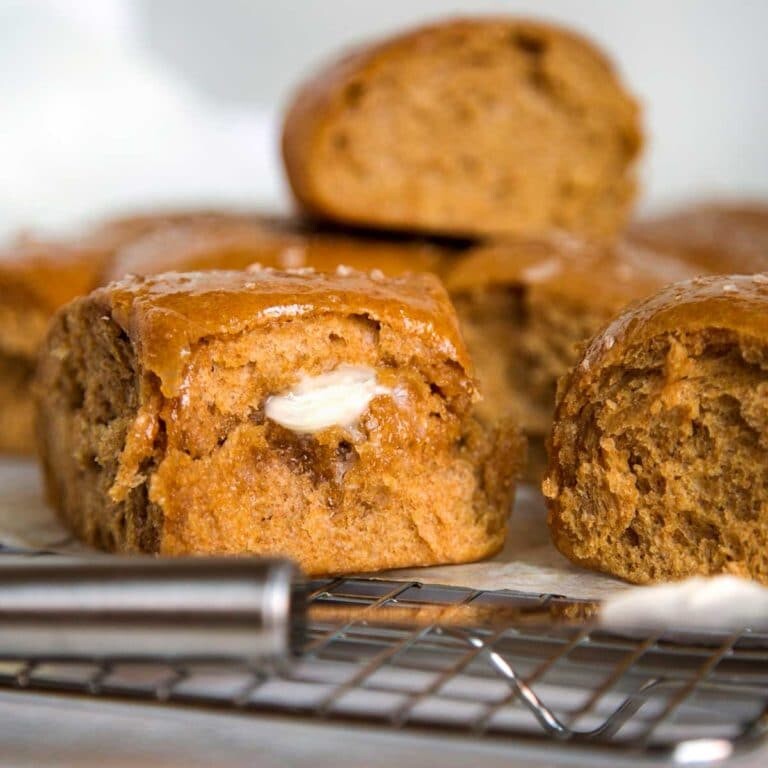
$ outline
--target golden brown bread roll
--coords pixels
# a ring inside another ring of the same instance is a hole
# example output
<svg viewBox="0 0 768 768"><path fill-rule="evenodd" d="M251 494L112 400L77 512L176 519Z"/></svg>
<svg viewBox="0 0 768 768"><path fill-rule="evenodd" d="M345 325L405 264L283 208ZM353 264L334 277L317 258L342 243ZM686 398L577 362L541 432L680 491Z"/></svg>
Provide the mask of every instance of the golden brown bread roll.
<svg viewBox="0 0 768 768"><path fill-rule="evenodd" d="M473 416L474 385L453 310L440 283L429 274L392 279L344 270L336 275L256 269L242 272L214 271L125 279L77 300L59 312L47 338L38 373L39 432L50 501L77 536L96 546L119 552L283 554L296 560L308 574L335 573L475 560L502 547L522 442L515 430L500 432L482 426Z"/></svg>
<svg viewBox="0 0 768 768"><path fill-rule="evenodd" d="M560 388L551 439L549 471L543 486L550 507L549 520L554 544L574 562L640 583L678 579L697 574L733 573L768 582L768 311L768 274L704 277L667 287L658 294L622 314L593 339Z"/></svg>
<svg viewBox="0 0 768 768"><path fill-rule="evenodd" d="M578 35L552 25L506 17L489 17L441 22L362 47L323 68L300 88L284 120L283 151L288 178L302 208L320 218L358 225L456 235L540 234L553 226L596 236L611 236L622 228L635 192L634 165L642 144L637 104L620 83L609 61L594 45Z"/></svg>

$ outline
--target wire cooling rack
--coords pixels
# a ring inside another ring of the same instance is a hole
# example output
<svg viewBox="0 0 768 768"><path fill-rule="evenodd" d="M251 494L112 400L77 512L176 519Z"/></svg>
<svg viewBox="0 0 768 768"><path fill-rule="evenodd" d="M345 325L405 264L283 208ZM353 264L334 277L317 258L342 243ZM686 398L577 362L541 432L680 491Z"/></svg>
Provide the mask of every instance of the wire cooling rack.
<svg viewBox="0 0 768 768"><path fill-rule="evenodd" d="M491 592L406 582L345 578L312 582L309 595L311 620L298 655L291 663L256 669L238 666L111 662L90 664L16 660L0 661L0 687L284 715L326 721L349 721L395 729L445 730L472 738L557 742L638 757L670 756L683 763L717 760L762 743L768 729L768 635L710 633L687 637L621 636L603 631L587 622L560 619L589 615L590 603L552 595L535 595L511 591ZM474 607L513 609L526 620L493 629L450 629L436 625L407 627L377 621L377 610L396 606L401 615L470 604ZM355 617L353 621L331 621L334 606Z"/></svg>

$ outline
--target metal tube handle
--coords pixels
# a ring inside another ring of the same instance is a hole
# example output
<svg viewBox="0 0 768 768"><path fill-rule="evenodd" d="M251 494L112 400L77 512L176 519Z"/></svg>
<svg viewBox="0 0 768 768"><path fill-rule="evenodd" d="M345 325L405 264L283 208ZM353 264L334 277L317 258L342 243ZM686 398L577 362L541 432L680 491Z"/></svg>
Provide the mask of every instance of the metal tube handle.
<svg viewBox="0 0 768 768"><path fill-rule="evenodd" d="M290 562L278 559L222 558L157 559L144 557L110 558L74 561L51 557L0 564L0 656L5 658L88 659L182 659L255 661L283 656L289 653L292 633L303 605L297 591L299 572Z"/></svg>

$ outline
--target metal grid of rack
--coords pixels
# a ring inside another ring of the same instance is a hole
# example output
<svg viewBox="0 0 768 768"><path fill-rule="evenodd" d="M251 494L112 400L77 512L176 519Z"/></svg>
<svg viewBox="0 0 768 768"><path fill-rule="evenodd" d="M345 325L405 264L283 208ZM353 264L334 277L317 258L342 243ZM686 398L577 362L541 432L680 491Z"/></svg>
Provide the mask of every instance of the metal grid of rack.
<svg viewBox="0 0 768 768"><path fill-rule="evenodd" d="M558 742L618 752L636 757L672 754L683 761L716 759L761 744L768 731L768 636L748 632L675 637L610 634L586 622L554 620L550 617L588 615L589 603L562 597L509 591L493 592L369 579L347 578L312 582L310 586L310 623L299 654L291 663L256 669L232 665L136 664L115 659L107 663L0 660L1 687L275 714L331 721L349 721L391 728L442 729L468 737ZM401 614L467 605L518 610L527 620L491 629L461 629L417 622L411 627L378 621L379 609L396 606ZM311 607L354 609L353 620L329 621L330 611L312 613Z"/></svg>

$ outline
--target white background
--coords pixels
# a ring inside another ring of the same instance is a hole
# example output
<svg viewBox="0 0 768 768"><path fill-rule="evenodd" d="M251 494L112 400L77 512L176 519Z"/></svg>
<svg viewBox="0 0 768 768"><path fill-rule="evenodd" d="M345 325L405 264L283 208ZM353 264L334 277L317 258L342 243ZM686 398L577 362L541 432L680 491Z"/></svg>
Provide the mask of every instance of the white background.
<svg viewBox="0 0 768 768"><path fill-rule="evenodd" d="M276 152L279 109L303 73L343 45L436 16L471 12L511 12L550 18L577 28L604 44L645 106L649 141L643 168L645 210L701 196L768 197L768 3L763 0L475 0L142 0L0 0L0 232L22 226L63 227L109 211L168 203L234 203L285 206L287 199Z"/></svg>

